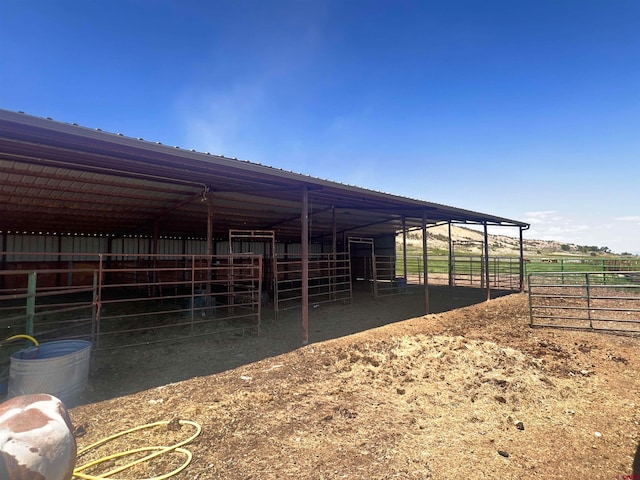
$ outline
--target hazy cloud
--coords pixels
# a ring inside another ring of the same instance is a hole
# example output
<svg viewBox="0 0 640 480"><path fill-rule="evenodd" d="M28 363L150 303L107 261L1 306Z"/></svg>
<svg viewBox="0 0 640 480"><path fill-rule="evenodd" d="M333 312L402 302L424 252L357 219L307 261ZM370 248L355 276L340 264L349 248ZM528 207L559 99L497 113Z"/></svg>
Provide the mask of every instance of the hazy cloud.
<svg viewBox="0 0 640 480"><path fill-rule="evenodd" d="M554 210L547 210L545 211L537 211L525 212L524 216L527 223L538 223L557 222L562 220L562 216L558 212Z"/></svg>
<svg viewBox="0 0 640 480"><path fill-rule="evenodd" d="M255 114L261 107L264 97L264 90L262 86L257 83L234 86L225 91L188 93L182 99L179 107L182 113L185 132L186 143L198 150L233 157L240 155L246 150L239 138L245 130Z"/></svg>
<svg viewBox="0 0 640 480"><path fill-rule="evenodd" d="M298 87L307 85L308 78L315 78L316 58L323 51L325 40L322 27L328 19L326 7L310 2L299 2L289 6L267 3L256 9L265 15L242 15L239 21L243 29L234 28L224 29L225 43L228 49L223 56L215 50L201 67L203 76L186 79L176 103L185 142L196 149L271 165L271 150L278 148L282 138L286 138L286 125L274 122L274 118L295 119L296 109L309 93ZM230 58L234 59L232 63L220 64ZM245 31L252 31L253 35L248 36Z"/></svg>
<svg viewBox="0 0 640 480"><path fill-rule="evenodd" d="M590 230L590 225L583 223L578 223L571 219L565 217L555 210L550 210L546 211L541 211L525 212L525 220L532 225L527 234L528 238L544 240L553 240L570 243L577 243L581 233Z"/></svg>

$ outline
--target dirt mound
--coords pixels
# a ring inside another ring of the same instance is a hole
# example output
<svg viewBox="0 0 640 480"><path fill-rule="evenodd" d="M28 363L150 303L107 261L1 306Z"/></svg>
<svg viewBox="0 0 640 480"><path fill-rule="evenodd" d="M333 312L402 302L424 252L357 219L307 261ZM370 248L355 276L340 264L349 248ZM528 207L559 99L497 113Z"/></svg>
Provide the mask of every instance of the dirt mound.
<svg viewBox="0 0 640 480"><path fill-rule="evenodd" d="M630 473L638 441L640 380L637 374L639 339L572 331L532 329L528 326L527 297L521 293L446 313L418 317L337 339L320 342L227 371L149 389L136 394L73 408L72 420L86 432L78 441L81 446L117 431L158 420L185 419L201 423L203 432L189 447L194 459L181 478L266 479L299 478L319 479L530 478L614 478ZM135 472L137 476L170 470L177 460L170 457ZM135 441L163 444L163 431ZM378 316L382 307L394 309L391 302L374 306ZM116 442L110 449L126 449L126 442Z"/></svg>

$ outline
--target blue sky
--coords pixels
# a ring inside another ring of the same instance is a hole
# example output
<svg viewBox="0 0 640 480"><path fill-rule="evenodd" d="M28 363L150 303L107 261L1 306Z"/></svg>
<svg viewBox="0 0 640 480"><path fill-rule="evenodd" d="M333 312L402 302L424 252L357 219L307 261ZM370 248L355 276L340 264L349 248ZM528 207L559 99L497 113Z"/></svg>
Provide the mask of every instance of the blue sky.
<svg viewBox="0 0 640 480"><path fill-rule="evenodd" d="M633 0L445 0L439 1L367 0L92 1L4 0L0 4L0 107L155 141L229 156L368 188L484 212L532 223L524 238L556 240L584 245L606 246L617 252L640 252L640 2ZM516 234L504 228L494 233Z"/></svg>

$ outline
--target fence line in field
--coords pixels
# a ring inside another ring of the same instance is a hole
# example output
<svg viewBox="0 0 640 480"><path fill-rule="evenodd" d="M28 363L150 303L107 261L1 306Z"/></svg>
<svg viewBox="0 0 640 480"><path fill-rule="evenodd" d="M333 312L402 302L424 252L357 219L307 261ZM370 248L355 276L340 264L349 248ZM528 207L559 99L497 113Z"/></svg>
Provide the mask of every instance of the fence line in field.
<svg viewBox="0 0 640 480"><path fill-rule="evenodd" d="M486 278L484 257L471 255L454 255L451 262L448 255L430 255L427 260L428 264L428 283L433 284L485 288ZM511 290L520 290L520 259L516 257L489 256L489 281L491 288ZM407 279L409 283L424 284L424 272L422 256L407 256ZM404 263L402 258L398 256L396 265L398 277L404 275Z"/></svg>
<svg viewBox="0 0 640 480"><path fill-rule="evenodd" d="M625 272L640 271L640 258L602 258L580 257L559 257L541 257L525 258L523 263L524 267L523 275L526 281L529 273L546 272ZM429 283L465 286L484 287L485 278L484 269L484 257L480 255L454 255L452 263L447 255L428 255L428 269ZM492 287L518 290L519 285L519 257L511 256L489 256L489 262L490 282ZM407 257L407 277L410 283L416 283L423 284L424 274L422 256L412 255ZM396 264L398 276L403 276L404 266L402 256L398 255Z"/></svg>

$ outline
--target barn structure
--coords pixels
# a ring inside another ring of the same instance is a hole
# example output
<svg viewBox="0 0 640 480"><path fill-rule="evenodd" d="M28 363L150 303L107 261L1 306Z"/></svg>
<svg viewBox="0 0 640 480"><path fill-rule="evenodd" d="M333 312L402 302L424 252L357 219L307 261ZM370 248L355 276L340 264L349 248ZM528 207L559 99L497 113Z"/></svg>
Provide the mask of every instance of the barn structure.
<svg viewBox="0 0 640 480"><path fill-rule="evenodd" d="M518 228L521 242L526 223L472 211L365 189L223 156L195 151L0 109L0 324L7 334L21 333L60 338L90 337L100 348L123 345L122 334L146 343L165 337L159 333L163 328L183 338L225 328L244 329L259 326L264 309L273 309L275 319L287 307L301 308L302 342L308 342L308 308L322 302L349 301L358 282L365 282L373 296L404 291L407 277L398 276L396 265L402 265L403 258L396 258L396 236L418 229L423 231L424 278L427 278L426 228L444 223L471 224L486 227L495 225ZM428 282L424 282L426 312L429 308ZM522 287L522 246L519 274ZM485 260L489 261L488 245L485 241ZM402 255L406 266L406 240ZM487 268L486 288L491 291Z"/></svg>

